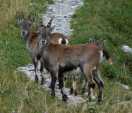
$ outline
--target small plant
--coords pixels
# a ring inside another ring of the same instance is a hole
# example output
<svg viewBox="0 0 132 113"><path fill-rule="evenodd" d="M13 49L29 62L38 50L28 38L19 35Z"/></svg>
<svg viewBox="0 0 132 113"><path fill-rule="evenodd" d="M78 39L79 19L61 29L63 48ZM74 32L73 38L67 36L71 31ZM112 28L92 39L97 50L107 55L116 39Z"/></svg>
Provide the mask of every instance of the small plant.
<svg viewBox="0 0 132 113"><path fill-rule="evenodd" d="M117 78L118 74L117 76L117 71L115 66L111 65L104 64L102 68L104 68L102 70L102 74L106 77L110 79Z"/></svg>

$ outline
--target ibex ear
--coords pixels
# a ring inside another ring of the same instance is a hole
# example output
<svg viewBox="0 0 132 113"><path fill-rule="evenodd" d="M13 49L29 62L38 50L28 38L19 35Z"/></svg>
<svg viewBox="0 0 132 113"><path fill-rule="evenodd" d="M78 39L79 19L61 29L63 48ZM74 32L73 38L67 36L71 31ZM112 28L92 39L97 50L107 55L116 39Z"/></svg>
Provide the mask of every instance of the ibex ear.
<svg viewBox="0 0 132 113"><path fill-rule="evenodd" d="M100 48L104 48L103 41L99 40L98 39L97 44Z"/></svg>
<svg viewBox="0 0 132 113"><path fill-rule="evenodd" d="M24 12L16 12L16 23L19 27L24 20L25 19Z"/></svg>
<svg viewBox="0 0 132 113"><path fill-rule="evenodd" d="M34 17L30 15L28 15L26 19L25 19L27 23L28 23L31 27L34 21Z"/></svg>
<svg viewBox="0 0 132 113"><path fill-rule="evenodd" d="M35 19L32 15L28 15L27 18L27 20L31 22L32 23L33 23Z"/></svg>

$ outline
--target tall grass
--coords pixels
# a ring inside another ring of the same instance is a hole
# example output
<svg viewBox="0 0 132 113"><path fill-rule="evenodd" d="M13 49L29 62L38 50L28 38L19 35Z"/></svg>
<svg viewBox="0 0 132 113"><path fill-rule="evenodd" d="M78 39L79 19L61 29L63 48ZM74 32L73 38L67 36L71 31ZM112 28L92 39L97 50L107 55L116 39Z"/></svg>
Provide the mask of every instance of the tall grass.
<svg viewBox="0 0 132 113"><path fill-rule="evenodd" d="M13 19L16 14L16 12L20 11L27 12L29 8L29 6L31 2L31 0L0 0L0 5L1 3L0 8L0 28L2 28L6 25L9 23L7 22L9 22Z"/></svg>

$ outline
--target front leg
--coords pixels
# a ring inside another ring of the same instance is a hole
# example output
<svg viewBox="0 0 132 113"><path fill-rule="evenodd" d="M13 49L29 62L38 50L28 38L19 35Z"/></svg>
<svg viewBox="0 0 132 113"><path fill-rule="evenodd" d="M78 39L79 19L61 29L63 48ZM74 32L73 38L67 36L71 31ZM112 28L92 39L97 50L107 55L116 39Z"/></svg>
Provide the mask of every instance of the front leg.
<svg viewBox="0 0 132 113"><path fill-rule="evenodd" d="M104 83L100 76L99 72L97 71L99 70L94 70L93 73L95 82L97 83L99 91L98 98L98 102L101 102L103 98L103 93Z"/></svg>
<svg viewBox="0 0 132 113"><path fill-rule="evenodd" d="M35 82L39 83L38 82L38 81L37 68L37 59L36 58L32 58L32 61L34 66L35 78Z"/></svg>
<svg viewBox="0 0 132 113"><path fill-rule="evenodd" d="M62 100L65 101L67 101L68 97L64 92L64 88L63 90L64 86L64 83L63 78L64 80L63 75L63 73L59 72L58 78L59 82L59 87L61 91L62 96Z"/></svg>
<svg viewBox="0 0 132 113"><path fill-rule="evenodd" d="M57 77L57 72L53 71L49 72L51 73L51 86L50 84L51 92L51 96L53 96L54 98L55 94L55 88Z"/></svg>
<svg viewBox="0 0 132 113"><path fill-rule="evenodd" d="M41 85L43 85L45 80L43 76L44 66L43 67L43 62L40 62L40 67L41 79Z"/></svg>

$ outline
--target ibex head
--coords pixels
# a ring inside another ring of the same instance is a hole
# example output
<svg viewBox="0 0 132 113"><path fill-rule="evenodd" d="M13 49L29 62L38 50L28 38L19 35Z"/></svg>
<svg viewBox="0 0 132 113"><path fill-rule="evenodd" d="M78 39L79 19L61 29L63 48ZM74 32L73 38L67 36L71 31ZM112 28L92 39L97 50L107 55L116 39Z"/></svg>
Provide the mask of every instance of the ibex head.
<svg viewBox="0 0 132 113"><path fill-rule="evenodd" d="M43 46L44 45L48 43L50 39L50 35L52 31L54 28L55 27L51 27L52 22L53 20L53 16L48 23L47 26L43 25L43 24L42 20L38 26L38 30L37 31L39 35L39 37L41 41L39 42L42 42Z"/></svg>
<svg viewBox="0 0 132 113"><path fill-rule="evenodd" d="M21 33L22 39L23 37L25 41L26 40L31 29L31 28L33 21L30 16L28 18L24 18L20 24Z"/></svg>

